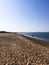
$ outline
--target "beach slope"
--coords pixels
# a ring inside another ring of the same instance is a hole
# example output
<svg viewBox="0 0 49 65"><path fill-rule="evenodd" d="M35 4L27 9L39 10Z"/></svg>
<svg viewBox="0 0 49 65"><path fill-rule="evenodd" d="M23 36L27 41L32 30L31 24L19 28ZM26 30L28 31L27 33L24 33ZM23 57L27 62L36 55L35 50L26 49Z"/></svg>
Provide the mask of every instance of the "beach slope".
<svg viewBox="0 0 49 65"><path fill-rule="evenodd" d="M29 38L19 34L9 33L0 33L0 65L49 65L49 42L42 41L34 39Z"/></svg>

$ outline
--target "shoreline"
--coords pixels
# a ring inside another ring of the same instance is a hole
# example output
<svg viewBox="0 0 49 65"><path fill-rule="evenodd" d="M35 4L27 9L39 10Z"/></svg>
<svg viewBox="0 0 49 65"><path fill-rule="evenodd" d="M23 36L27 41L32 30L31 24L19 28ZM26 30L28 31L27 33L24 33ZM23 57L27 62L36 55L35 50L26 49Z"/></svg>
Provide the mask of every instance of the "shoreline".
<svg viewBox="0 0 49 65"><path fill-rule="evenodd" d="M21 32L23 33L20 32L19 34L32 38L39 40L45 41L49 42L49 40L48 33L44 32L29 32L31 33L27 32Z"/></svg>
<svg viewBox="0 0 49 65"><path fill-rule="evenodd" d="M49 42L47 41L37 39L25 36L26 35L19 34L22 36L30 40L35 43L48 47L49 47Z"/></svg>

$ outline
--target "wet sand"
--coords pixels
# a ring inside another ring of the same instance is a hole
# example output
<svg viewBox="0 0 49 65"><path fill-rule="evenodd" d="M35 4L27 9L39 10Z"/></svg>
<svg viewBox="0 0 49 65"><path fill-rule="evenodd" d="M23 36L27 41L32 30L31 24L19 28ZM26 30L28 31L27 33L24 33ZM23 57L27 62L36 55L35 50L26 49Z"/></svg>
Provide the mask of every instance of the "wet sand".
<svg viewBox="0 0 49 65"><path fill-rule="evenodd" d="M38 40L29 38L22 35L11 33L0 33L0 65L49 65L49 42Z"/></svg>

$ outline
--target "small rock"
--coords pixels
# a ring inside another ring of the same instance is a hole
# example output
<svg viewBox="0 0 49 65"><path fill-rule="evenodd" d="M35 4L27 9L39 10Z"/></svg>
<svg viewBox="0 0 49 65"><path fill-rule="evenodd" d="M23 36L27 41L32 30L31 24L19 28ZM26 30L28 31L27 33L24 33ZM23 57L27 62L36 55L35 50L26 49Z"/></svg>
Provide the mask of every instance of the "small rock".
<svg viewBox="0 0 49 65"><path fill-rule="evenodd" d="M10 65L8 63L5 65Z"/></svg>
<svg viewBox="0 0 49 65"><path fill-rule="evenodd" d="M27 65L31 65L32 64L28 62Z"/></svg>

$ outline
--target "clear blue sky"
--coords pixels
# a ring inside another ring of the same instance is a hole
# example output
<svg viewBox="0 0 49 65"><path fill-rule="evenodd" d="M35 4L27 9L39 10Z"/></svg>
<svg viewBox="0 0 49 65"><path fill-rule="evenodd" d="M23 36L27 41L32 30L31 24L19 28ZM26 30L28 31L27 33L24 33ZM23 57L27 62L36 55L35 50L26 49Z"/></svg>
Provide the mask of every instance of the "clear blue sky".
<svg viewBox="0 0 49 65"><path fill-rule="evenodd" d="M49 32L49 0L0 0L0 31L3 30L9 31L22 32Z"/></svg>

